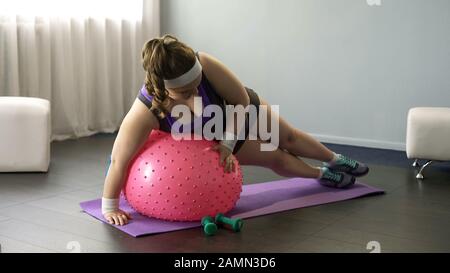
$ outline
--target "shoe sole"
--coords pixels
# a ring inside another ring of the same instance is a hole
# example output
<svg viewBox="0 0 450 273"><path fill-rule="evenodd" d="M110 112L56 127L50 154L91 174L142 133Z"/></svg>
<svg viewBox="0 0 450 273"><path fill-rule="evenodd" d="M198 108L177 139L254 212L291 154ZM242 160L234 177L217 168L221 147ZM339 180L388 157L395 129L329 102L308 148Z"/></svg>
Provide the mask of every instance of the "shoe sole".
<svg viewBox="0 0 450 273"><path fill-rule="evenodd" d="M339 187L339 186L335 184L333 185L328 185L320 183L324 186L338 189L346 189L352 186L356 183L356 176L342 172L340 173L345 174L353 176L352 177L351 183L348 184L342 187ZM320 182L320 179L319 180Z"/></svg>
<svg viewBox="0 0 450 273"><path fill-rule="evenodd" d="M354 175L352 178L352 179L351 183L346 185L347 186L341 187L337 187L335 188L342 189L346 189L353 186L356 182L356 179Z"/></svg>
<svg viewBox="0 0 450 273"><path fill-rule="evenodd" d="M351 175L355 177L360 177L364 176L368 174L370 169L368 167L367 170L363 173L357 174L346 172L342 170L336 169L329 167L328 167L329 169L334 171L337 172L343 172L347 174Z"/></svg>

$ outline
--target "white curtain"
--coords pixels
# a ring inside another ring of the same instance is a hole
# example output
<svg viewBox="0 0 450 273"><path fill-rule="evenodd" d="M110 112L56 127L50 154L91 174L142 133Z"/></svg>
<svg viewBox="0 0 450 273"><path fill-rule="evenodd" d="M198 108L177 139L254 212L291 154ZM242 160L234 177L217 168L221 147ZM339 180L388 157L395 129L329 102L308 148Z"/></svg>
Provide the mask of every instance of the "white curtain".
<svg viewBox="0 0 450 273"><path fill-rule="evenodd" d="M0 96L20 96L44 98L51 102L52 128L52 141L87 136L100 132L115 132L135 98L143 82L144 74L140 59L141 49L146 40L159 36L159 0L142 0L141 17L133 19L98 16L83 17L66 15L62 16L46 15L26 16L19 14L1 15L3 0L0 4Z"/></svg>

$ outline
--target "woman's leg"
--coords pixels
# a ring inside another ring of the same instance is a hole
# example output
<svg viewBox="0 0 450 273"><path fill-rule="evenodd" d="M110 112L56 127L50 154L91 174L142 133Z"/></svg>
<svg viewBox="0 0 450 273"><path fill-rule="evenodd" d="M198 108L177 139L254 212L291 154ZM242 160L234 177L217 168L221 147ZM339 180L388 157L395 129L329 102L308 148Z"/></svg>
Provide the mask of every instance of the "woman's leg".
<svg viewBox="0 0 450 273"><path fill-rule="evenodd" d="M335 153L322 144L311 136L293 127L289 124L283 118L278 116L279 122L279 148L288 152L295 156L299 156L318 160L329 163L326 165L334 171L344 172L359 177L367 174L369 170L368 166L363 163L341 155L335 157ZM268 109L268 122L267 127L270 131L270 123L272 115L278 115L270 110L270 106L266 101L260 98L261 104Z"/></svg>
<svg viewBox="0 0 450 273"><path fill-rule="evenodd" d="M327 162L333 159L334 153L318 141L308 134L297 129L292 126L285 120L282 117L278 116L279 120L279 148L283 149L294 155L318 160L322 161ZM269 131L271 127L270 125L271 115L278 115L271 111L271 107L265 100L260 97L261 105L264 105L266 107L268 114L267 118L268 122L267 127ZM260 111L262 110L260 107Z"/></svg>
<svg viewBox="0 0 450 273"><path fill-rule="evenodd" d="M279 148L273 151L261 151L260 145L264 142L259 139L257 140L246 140L242 146L235 155L241 165L255 165L269 168L278 174L287 177L295 177L318 178L320 174L320 170L317 168L309 165L297 157Z"/></svg>

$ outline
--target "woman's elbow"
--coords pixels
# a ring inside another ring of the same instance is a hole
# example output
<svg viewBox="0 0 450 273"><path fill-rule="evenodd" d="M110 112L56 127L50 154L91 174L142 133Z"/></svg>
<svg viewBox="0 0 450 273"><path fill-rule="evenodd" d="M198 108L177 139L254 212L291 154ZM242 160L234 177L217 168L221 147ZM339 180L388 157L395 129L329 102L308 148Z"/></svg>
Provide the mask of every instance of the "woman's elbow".
<svg viewBox="0 0 450 273"><path fill-rule="evenodd" d="M239 105L243 106L244 108L248 106L250 103L250 98L247 93L244 97L243 95L239 100L235 101L234 105L236 106Z"/></svg>
<svg viewBox="0 0 450 273"><path fill-rule="evenodd" d="M122 169L126 168L128 164L129 163L127 159L126 159L122 156L118 156L113 154L112 156L111 154L111 161L110 163L111 167Z"/></svg>

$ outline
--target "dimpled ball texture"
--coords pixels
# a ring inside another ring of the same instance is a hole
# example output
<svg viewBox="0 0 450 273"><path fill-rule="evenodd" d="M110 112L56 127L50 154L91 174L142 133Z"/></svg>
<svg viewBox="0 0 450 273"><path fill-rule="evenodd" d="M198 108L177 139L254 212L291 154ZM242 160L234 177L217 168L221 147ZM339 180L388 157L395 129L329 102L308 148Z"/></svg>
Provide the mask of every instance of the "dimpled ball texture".
<svg viewBox="0 0 450 273"><path fill-rule="evenodd" d="M219 152L209 149L218 144L214 141L188 139L176 140L168 133L153 129L146 142L130 163L123 193L126 199L133 209L144 215L155 218L173 221L199 221L205 216L214 216L218 213L226 213L234 207L242 190L242 173L238 162L234 172L226 173L223 166L219 165Z"/></svg>

